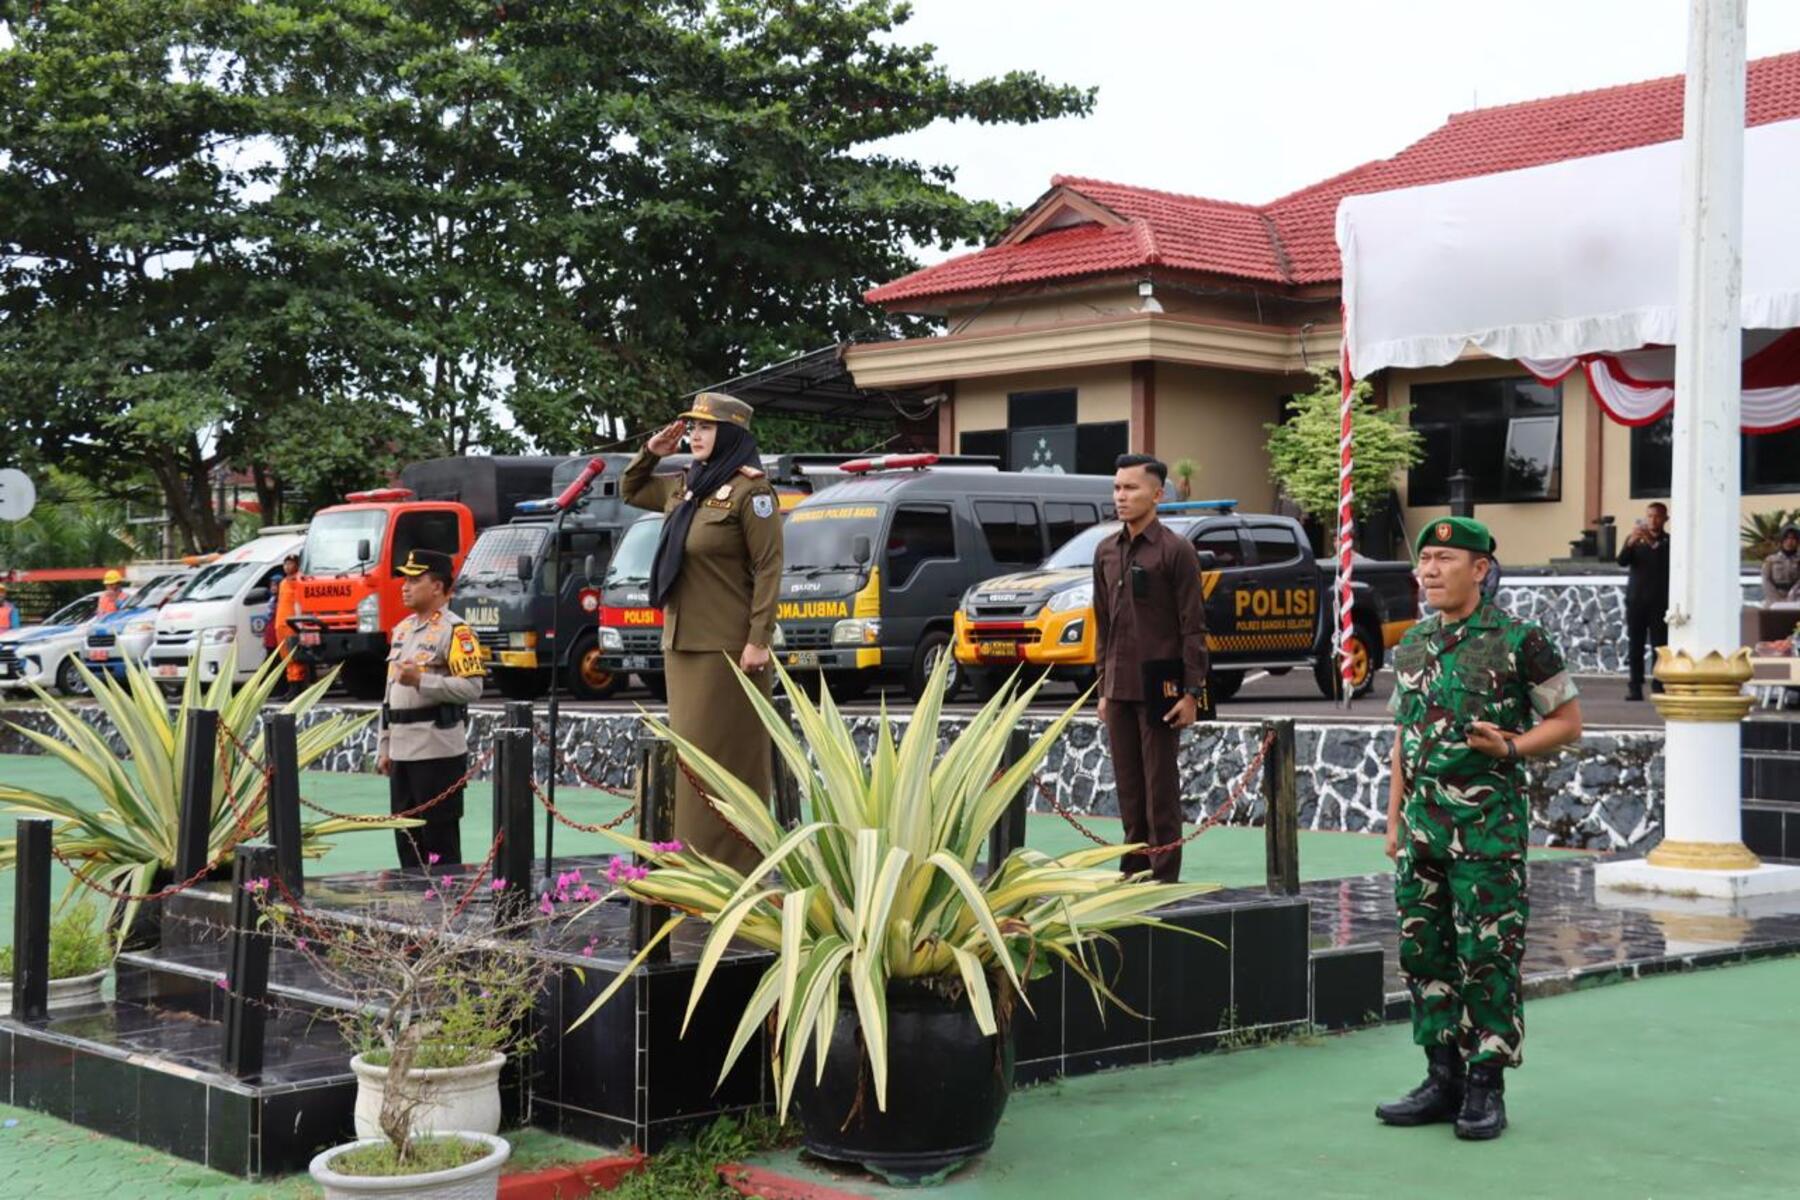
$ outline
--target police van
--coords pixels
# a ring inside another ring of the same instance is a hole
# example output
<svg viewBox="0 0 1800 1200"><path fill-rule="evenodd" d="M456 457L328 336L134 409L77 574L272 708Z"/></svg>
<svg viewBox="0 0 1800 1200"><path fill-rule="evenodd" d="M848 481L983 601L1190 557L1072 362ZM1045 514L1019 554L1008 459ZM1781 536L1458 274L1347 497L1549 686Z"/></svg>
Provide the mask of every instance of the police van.
<svg viewBox="0 0 1800 1200"><path fill-rule="evenodd" d="M1334 650L1333 586L1335 562L1314 559L1301 525L1290 518L1266 514L1239 514L1235 500L1169 502L1158 506L1164 525L1193 544L1198 556L1207 631L1210 688L1215 702L1230 699L1253 668L1280 674L1297 667L1310 667L1321 693L1335 697L1343 685ZM1116 535L1120 525L1111 520L1068 542L1033 570L985 580L965 593L957 610L955 654L979 695L990 695L1020 666L1083 685L1092 681L1096 652L1092 607L1094 554L1103 538ZM1409 562L1377 562L1358 557L1354 573L1353 632L1348 642L1354 695L1367 694L1386 654L1418 617L1420 592Z"/></svg>
<svg viewBox="0 0 1800 1200"><path fill-rule="evenodd" d="M861 696L881 675L897 674L916 699L940 657L951 649L957 603L974 582L1035 565L1070 538L1112 516L1112 477L1003 472L980 466L942 465L937 455L921 454L858 460L838 465L847 479L800 502L788 515L784 533L784 567L777 618L781 638L776 652L786 669L803 679L822 680L839 700Z"/></svg>

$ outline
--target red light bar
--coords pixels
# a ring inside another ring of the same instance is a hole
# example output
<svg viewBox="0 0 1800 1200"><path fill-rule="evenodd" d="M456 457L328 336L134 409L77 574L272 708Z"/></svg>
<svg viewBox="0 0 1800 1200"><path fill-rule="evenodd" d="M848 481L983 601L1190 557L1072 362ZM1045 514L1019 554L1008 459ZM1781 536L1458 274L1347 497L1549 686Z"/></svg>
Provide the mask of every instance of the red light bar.
<svg viewBox="0 0 1800 1200"><path fill-rule="evenodd" d="M355 503L399 501L410 500L415 496L411 489L395 487L354 492L346 494L346 500Z"/></svg>
<svg viewBox="0 0 1800 1200"><path fill-rule="evenodd" d="M841 464L838 469L846 473L858 474L881 470L920 469L934 465L939 461L939 456L933 452L907 455L887 455L869 459L858 459Z"/></svg>

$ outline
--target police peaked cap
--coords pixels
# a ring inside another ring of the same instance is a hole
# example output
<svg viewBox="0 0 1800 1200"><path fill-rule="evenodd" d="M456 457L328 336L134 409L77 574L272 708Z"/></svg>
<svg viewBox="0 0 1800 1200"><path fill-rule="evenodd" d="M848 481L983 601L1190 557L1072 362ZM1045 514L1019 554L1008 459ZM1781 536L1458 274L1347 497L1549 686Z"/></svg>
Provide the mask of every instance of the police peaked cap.
<svg viewBox="0 0 1800 1200"><path fill-rule="evenodd" d="M401 575L414 578L427 574L437 576L447 589L452 585L455 575L454 561L450 555L440 551L421 549L415 549L409 552L407 560L396 569Z"/></svg>

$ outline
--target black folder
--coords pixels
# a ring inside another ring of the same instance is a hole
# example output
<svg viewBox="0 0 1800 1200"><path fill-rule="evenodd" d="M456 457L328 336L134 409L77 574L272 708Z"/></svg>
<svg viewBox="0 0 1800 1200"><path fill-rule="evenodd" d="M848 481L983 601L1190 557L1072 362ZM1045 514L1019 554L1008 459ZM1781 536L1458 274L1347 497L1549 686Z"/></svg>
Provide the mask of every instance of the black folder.
<svg viewBox="0 0 1800 1200"><path fill-rule="evenodd" d="M1183 694L1185 666L1181 659L1154 659L1142 663L1144 701L1155 707L1159 717L1180 700ZM1203 681L1197 703L1199 720L1213 720L1217 716L1209 686Z"/></svg>

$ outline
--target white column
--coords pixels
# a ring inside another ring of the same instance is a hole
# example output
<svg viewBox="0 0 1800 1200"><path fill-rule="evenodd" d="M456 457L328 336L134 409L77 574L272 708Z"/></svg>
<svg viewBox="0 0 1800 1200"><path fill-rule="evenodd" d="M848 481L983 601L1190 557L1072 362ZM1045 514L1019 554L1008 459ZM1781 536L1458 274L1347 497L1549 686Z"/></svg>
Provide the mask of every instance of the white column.
<svg viewBox="0 0 1800 1200"><path fill-rule="evenodd" d="M1656 673L1667 689L1654 699L1665 720L1665 838L1644 860L1604 864L1596 870L1596 884L1738 898L1763 892L1800 888L1800 869L1761 866L1741 840L1740 723L1750 704L1740 693L1749 673L1747 653L1740 651L1740 592L1737 536L1740 491L1741 281L1746 0L1689 0L1689 62L1685 83L1682 201L1674 410L1669 646L1659 656Z"/></svg>

